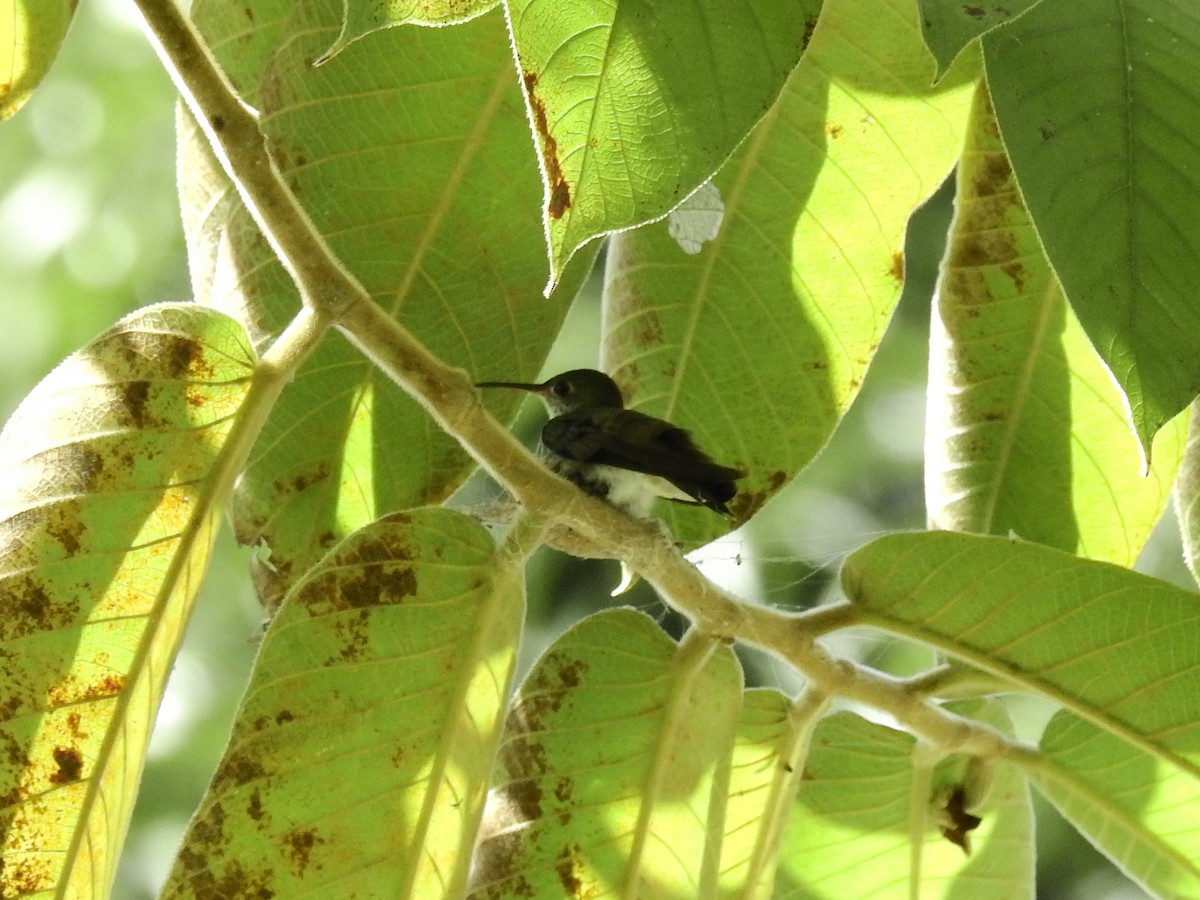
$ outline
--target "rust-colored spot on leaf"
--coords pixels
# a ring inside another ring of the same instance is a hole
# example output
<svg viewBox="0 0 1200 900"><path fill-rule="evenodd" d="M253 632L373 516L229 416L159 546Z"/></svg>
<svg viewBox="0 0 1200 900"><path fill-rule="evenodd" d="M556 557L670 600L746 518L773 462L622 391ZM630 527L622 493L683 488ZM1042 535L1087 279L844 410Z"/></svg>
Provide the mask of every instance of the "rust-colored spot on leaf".
<svg viewBox="0 0 1200 900"><path fill-rule="evenodd" d="M577 864L576 855L580 848L576 845L569 845L564 847L555 862L555 869L560 882L567 896L574 897L581 897L584 884L577 874Z"/></svg>
<svg viewBox="0 0 1200 900"><path fill-rule="evenodd" d="M901 251L892 252L891 263L888 270L888 274L898 285L902 285L905 277L905 260Z"/></svg>
<svg viewBox="0 0 1200 900"><path fill-rule="evenodd" d="M289 859L293 871L298 876L302 877L310 864L313 848L319 844L324 844L325 840L321 838L315 828L309 828L290 831L283 835L284 847L284 852ZM315 867L319 870L321 866Z"/></svg>
<svg viewBox="0 0 1200 900"><path fill-rule="evenodd" d="M963 4L962 9L964 14L969 17L975 19L980 19L986 16L986 10L982 7Z"/></svg>
<svg viewBox="0 0 1200 900"><path fill-rule="evenodd" d="M83 756L78 749L74 748L56 746L52 753L54 761L57 766L57 771L52 774L49 779L52 783L63 784L79 781L82 777L84 762Z"/></svg>
<svg viewBox="0 0 1200 900"><path fill-rule="evenodd" d="M830 138L835 140L841 137L844 132L844 126L832 123L826 123L826 132Z"/></svg>
<svg viewBox="0 0 1200 900"><path fill-rule="evenodd" d="M145 428L147 424L147 413L146 409L150 395L150 382L145 380L139 380L126 383L122 391L121 401L133 424L138 428Z"/></svg>
<svg viewBox="0 0 1200 900"><path fill-rule="evenodd" d="M56 871L45 857L29 859L5 859L0 870L0 897L14 897L31 895L52 890L55 886Z"/></svg>
<svg viewBox="0 0 1200 900"><path fill-rule="evenodd" d="M535 778L525 778L509 783L503 790L505 799L509 801L517 814L518 821L524 823L533 822L542 818L543 814L542 803L543 795L540 785Z"/></svg>
<svg viewBox="0 0 1200 900"><path fill-rule="evenodd" d="M247 805L247 815L252 819L257 822L261 820L265 814L260 791L256 789L252 792Z"/></svg>
<svg viewBox="0 0 1200 900"><path fill-rule="evenodd" d="M546 177L550 192L547 207L548 216L554 220L559 220L571 205L570 189L563 174L558 157L557 142L551 133L544 104L534 91L539 78L536 72L528 71L524 75L523 80L540 145Z"/></svg>

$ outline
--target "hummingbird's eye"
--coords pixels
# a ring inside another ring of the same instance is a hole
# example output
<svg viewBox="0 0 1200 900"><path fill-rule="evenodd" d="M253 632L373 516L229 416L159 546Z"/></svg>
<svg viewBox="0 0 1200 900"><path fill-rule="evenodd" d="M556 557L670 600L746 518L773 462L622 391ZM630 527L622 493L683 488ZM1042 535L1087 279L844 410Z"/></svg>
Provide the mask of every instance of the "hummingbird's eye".
<svg viewBox="0 0 1200 900"><path fill-rule="evenodd" d="M564 380L555 383L552 387L552 392L559 397L567 397L572 391L572 386L569 381Z"/></svg>

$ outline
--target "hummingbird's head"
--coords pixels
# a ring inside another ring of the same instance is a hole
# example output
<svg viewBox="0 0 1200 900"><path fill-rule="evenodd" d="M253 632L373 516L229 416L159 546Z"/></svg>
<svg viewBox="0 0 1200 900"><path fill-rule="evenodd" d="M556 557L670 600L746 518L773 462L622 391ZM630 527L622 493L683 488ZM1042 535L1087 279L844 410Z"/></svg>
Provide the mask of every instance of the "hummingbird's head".
<svg viewBox="0 0 1200 900"><path fill-rule="evenodd" d="M604 373L590 369L576 369L557 375L540 384L529 384L506 382L479 382L476 387L502 387L524 390L537 394L544 402L551 416L582 409L607 408L623 408L623 398L615 382Z"/></svg>

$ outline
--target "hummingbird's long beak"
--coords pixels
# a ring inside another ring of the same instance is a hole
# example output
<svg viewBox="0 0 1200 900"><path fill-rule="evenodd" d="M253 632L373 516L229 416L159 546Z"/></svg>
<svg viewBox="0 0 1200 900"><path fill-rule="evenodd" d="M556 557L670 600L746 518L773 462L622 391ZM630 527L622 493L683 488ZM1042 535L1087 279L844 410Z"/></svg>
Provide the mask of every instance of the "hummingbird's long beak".
<svg viewBox="0 0 1200 900"><path fill-rule="evenodd" d="M474 385L478 388L507 388L523 390L535 393L539 393L545 390L545 384L535 384L504 382L481 382Z"/></svg>

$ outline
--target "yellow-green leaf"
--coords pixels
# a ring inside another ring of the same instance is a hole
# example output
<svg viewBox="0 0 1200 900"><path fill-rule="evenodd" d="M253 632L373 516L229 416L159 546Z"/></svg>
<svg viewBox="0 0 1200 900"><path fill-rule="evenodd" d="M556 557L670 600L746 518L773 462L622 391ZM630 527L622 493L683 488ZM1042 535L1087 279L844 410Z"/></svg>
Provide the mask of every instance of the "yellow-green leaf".
<svg viewBox="0 0 1200 900"><path fill-rule="evenodd" d="M0 0L0 121L14 115L24 104L45 75L53 61L71 22L78 0Z"/></svg>
<svg viewBox="0 0 1200 900"><path fill-rule="evenodd" d="M709 897L716 889L723 826L719 803L728 791L729 763L742 694L740 669L730 649L693 633L678 647L646 616L624 608L592 616L571 629L549 648L523 683L506 726L495 785L489 798L470 897L485 898L622 895L652 897Z"/></svg>
<svg viewBox="0 0 1200 900"><path fill-rule="evenodd" d="M1034 784L1074 825L1135 880L1160 897L1200 897L1200 824L1193 812L1200 806L1200 780L1194 771L1189 772L1129 744L1064 710L1057 713L1048 725L1040 743L1044 758L1031 765L1029 773Z"/></svg>
<svg viewBox="0 0 1200 900"><path fill-rule="evenodd" d="M1144 476L1141 449L1131 430L1123 397L1067 305L1018 190L992 111L985 82L977 87L966 144L957 171L956 214L941 274L931 336L926 473L927 506L932 525L950 530L1018 536L1098 559L1132 566L1167 504L1183 447L1185 416L1163 428L1155 439L1151 470Z"/></svg>
<svg viewBox="0 0 1200 900"><path fill-rule="evenodd" d="M225 755L191 825L165 891L165 897L257 896L330 898L363 897L435 898L461 896L501 725L524 609L523 576L519 558L497 558L489 534L473 519L446 509L425 508L390 515L349 536L295 586L268 630Z"/></svg>
<svg viewBox="0 0 1200 900"><path fill-rule="evenodd" d="M1025 782L1011 766L999 765L979 797L969 797L979 779L968 778L969 761L961 757L932 760L913 737L843 712L824 719L817 727L809 753L803 784L781 849L780 870L774 897L781 898L915 897L1007 900L1033 893L1032 811ZM969 856L940 832L956 789L964 791L961 802L983 821L967 835L972 851ZM973 704L972 711L1005 727L1006 717L996 704Z"/></svg>
<svg viewBox="0 0 1200 900"><path fill-rule="evenodd" d="M220 454L247 393L256 359L240 326L223 314L195 305L151 307L126 318L67 360L36 387L0 433L0 677L5 699L0 706L0 795L5 798L0 896L52 891L55 896L103 896L109 888L136 791L149 732L209 553L222 493L232 479Z"/></svg>
<svg viewBox="0 0 1200 900"><path fill-rule="evenodd" d="M483 380L532 380L539 370L585 267L574 271L560 294L548 300L539 294L546 272L538 211L538 177L504 23L499 10L453 28L388 28L355 42L327 64L313 69L312 60L329 46L342 22L338 0L259 0L250 23L239 4L196 2L194 14L240 87L258 108L274 158L337 256L373 296L439 357ZM272 602L343 537L388 511L442 502L468 477L475 464L426 414L341 335L331 335L301 369L277 405L235 498L234 521L239 541L269 549L271 566L258 569L260 591ZM181 154L181 200L197 297L244 319L258 340L266 339L294 316L298 303L294 287L193 128L185 123ZM515 408L520 396L496 396L493 409Z"/></svg>
<svg viewBox="0 0 1200 900"><path fill-rule="evenodd" d="M1023 688L1044 695L1147 752L1200 777L1200 725L1195 697L1200 696L1200 669L1196 664L1196 648L1200 646L1200 601L1195 594L1115 565L1083 559L1041 545L1000 538L938 532L884 536L849 556L842 573L843 588L868 623L922 641Z"/></svg>
<svg viewBox="0 0 1200 900"><path fill-rule="evenodd" d="M856 394L901 292L905 227L911 212L943 182L960 153L978 60L966 57L938 89L931 86L934 68L920 37L913 0L827 0L808 48L773 109L712 181L708 206L723 205L721 230L695 254L673 227L679 216L613 237L608 255L603 361L637 408L692 430L700 446L725 465L744 467L748 474L731 506L738 521L746 520L818 453ZM678 537L691 544L711 540L729 526L710 512L676 506L662 511Z"/></svg>
<svg viewBox="0 0 1200 900"><path fill-rule="evenodd" d="M530 119L541 160L545 192L544 213L553 287L572 253L592 238L660 218L687 197L718 168L772 103L802 53L821 6L821 0L679 0L665 4L642 0L564 4L556 0L508 0L506 7Z"/></svg>
<svg viewBox="0 0 1200 900"><path fill-rule="evenodd" d="M342 30L335 42L315 64L322 65L332 60L349 44L383 28L408 25L442 26L465 22L494 8L500 0L383 0L379 2L366 3L359 0L344 0L344 16Z"/></svg>

